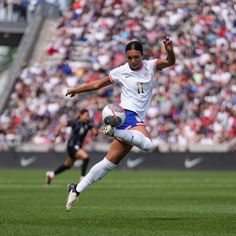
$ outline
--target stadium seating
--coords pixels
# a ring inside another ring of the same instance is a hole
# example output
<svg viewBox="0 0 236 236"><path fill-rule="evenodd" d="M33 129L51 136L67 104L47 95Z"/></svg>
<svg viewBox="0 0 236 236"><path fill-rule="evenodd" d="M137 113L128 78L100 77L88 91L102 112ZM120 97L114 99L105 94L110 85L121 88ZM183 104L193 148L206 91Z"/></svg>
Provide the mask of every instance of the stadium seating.
<svg viewBox="0 0 236 236"><path fill-rule="evenodd" d="M165 57L162 40L164 34L168 35L174 42L177 61L174 67L164 70L157 74L157 84L154 90L153 98L146 121L152 138L159 150L172 151L180 151L193 150L194 144L211 146L214 151L214 146L222 144L225 151L225 145L233 140L236 136L236 60L235 56L236 48L236 10L233 2L211 1L192 1L187 5L179 1L137 1L82 1L78 8L69 10L58 20L58 24L53 30L53 37L47 48L43 62L31 64L23 69L12 92L10 101L0 118L0 125L2 129L2 137L6 133L20 136L21 142L32 142L36 144L47 144L61 121L73 117L81 108L88 107L96 124L101 124L101 109L109 102L118 102L119 90L108 87L99 91L92 98L89 93L74 99L65 98L65 91L70 87L101 78L113 68L124 62L124 46L129 40L138 39L144 43L145 53L146 58L156 58ZM68 137L69 130L65 129L62 141ZM104 142L104 137L100 136L96 142ZM87 137L87 144L91 144L91 138Z"/></svg>

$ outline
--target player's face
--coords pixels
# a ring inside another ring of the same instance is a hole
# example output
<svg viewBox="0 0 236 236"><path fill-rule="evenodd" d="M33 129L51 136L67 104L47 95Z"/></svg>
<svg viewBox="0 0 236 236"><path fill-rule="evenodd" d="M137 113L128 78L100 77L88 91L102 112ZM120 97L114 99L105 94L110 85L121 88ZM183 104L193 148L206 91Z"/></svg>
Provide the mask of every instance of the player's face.
<svg viewBox="0 0 236 236"><path fill-rule="evenodd" d="M90 118L89 115L89 114L90 113L87 112L83 113L80 117L80 121L83 122L88 122Z"/></svg>
<svg viewBox="0 0 236 236"><path fill-rule="evenodd" d="M141 66L142 68L143 58L143 57L140 51L136 50L128 50L126 53L126 55L127 61L131 69L136 70L140 68Z"/></svg>

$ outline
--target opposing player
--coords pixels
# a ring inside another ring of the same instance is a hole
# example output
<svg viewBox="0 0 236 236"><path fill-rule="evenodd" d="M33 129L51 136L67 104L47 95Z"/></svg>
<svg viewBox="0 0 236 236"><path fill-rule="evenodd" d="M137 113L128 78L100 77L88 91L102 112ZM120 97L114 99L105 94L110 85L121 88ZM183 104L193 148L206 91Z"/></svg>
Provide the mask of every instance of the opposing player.
<svg viewBox="0 0 236 236"><path fill-rule="evenodd" d="M87 133L91 129L93 135L96 136L98 133L98 129L94 127L93 126L90 120L89 113L87 109L83 109L82 111L81 109L79 116L75 120L71 120L67 121L58 127L57 131L55 136L57 137L60 133L63 127L71 127L71 134L69 139L67 143L67 148L68 156L65 160L64 163L57 168L53 171L48 171L46 174L46 178L47 184L50 184L55 176L59 174L72 167L75 161L79 159L83 161L82 165L81 166L81 175L80 180L85 176L87 169L89 161L89 156L87 152L83 149L83 143Z"/></svg>
<svg viewBox="0 0 236 236"><path fill-rule="evenodd" d="M77 198L88 186L104 177L108 172L117 167L120 162L131 149L134 144L136 146L142 150L147 151L152 149L153 145L152 141L146 128L144 122L147 111L150 105L155 79L155 73L159 70L169 67L175 64L175 55L172 42L168 37L164 37L164 44L167 55L166 59L143 60L143 45L138 41L132 41L127 44L125 50L127 61L127 63L112 70L105 78L73 88L69 89L66 94L72 96L89 91L96 90L109 85L114 84L121 87L121 101L120 105L125 109L126 115L126 119L122 126L115 129L109 125L104 128L103 132L104 134L115 138L112 143L105 158L92 167L89 172L79 184L70 184L68 188L69 193L66 205L68 212L71 208L73 203Z"/></svg>

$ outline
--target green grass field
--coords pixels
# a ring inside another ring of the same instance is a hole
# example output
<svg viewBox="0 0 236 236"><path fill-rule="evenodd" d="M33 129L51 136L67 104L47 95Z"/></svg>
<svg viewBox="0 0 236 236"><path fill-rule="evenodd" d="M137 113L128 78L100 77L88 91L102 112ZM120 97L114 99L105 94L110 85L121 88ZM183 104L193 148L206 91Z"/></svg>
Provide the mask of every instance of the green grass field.
<svg viewBox="0 0 236 236"><path fill-rule="evenodd" d="M214 235L236 235L236 173L230 172L136 172L114 171L83 193L71 212L65 212L66 186L68 182L77 181L79 175L77 171L69 171L58 176L50 186L46 186L44 182L45 171L41 170L34 171L10 170L0 170L0 235L20 235L24 236L31 235L71 235L117 235L121 236L126 235L148 235L190 236L199 235L203 236Z"/></svg>

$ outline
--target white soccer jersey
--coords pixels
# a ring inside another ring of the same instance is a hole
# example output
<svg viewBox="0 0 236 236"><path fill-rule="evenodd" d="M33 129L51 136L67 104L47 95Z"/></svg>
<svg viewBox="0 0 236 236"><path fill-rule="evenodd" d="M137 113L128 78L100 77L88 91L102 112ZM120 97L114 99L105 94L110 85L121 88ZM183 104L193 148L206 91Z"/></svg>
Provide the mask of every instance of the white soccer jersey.
<svg viewBox="0 0 236 236"><path fill-rule="evenodd" d="M128 63L114 69L109 73L109 77L111 81L121 87L121 101L120 105L124 108L135 112L138 114L142 121L144 121L148 108L149 108L152 96L152 91L154 86L155 80L155 75L156 69L155 65L156 63L156 59L152 60L143 60L143 65L141 69L137 70L133 70L130 68Z"/></svg>

